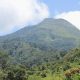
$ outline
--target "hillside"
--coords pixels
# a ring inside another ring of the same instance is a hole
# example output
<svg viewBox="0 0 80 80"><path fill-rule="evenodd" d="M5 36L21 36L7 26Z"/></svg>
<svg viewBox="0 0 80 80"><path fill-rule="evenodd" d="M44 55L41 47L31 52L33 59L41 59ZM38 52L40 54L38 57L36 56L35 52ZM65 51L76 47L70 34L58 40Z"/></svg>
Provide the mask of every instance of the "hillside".
<svg viewBox="0 0 80 80"><path fill-rule="evenodd" d="M44 63L44 62L41 64L39 64L32 66L29 67L22 64L15 64L13 65L9 62L11 61L11 57L7 54L2 52L0 52L0 80L80 80L80 49L75 49L68 51L66 55L63 56L63 58L58 59L55 61L51 61Z"/></svg>
<svg viewBox="0 0 80 80"><path fill-rule="evenodd" d="M54 56L59 55L59 52L65 51L65 53L70 49L75 48L79 46L80 35L80 31L74 26L65 20L61 19L54 19L48 18L50 19L46 19L40 23L36 25L32 26L26 27L14 33L1 37L0 38L0 50L3 51L4 51L13 57L13 63L29 63L29 65L38 64L42 63L45 60L43 59L48 60L55 60Z"/></svg>
<svg viewBox="0 0 80 80"><path fill-rule="evenodd" d="M46 19L40 23L36 25L32 26L25 27L22 29L14 33L4 36L0 37L0 80L80 80L80 74L79 76L80 70L80 48L80 31L74 26L70 23L65 20L61 19L54 19L48 18L50 19Z"/></svg>

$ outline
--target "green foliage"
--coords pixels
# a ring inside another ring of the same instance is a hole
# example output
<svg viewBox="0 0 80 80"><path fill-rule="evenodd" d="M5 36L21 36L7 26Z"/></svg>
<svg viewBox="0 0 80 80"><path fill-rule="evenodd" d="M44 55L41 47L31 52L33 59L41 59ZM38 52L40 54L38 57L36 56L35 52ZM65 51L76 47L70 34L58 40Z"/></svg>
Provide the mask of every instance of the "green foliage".
<svg viewBox="0 0 80 80"><path fill-rule="evenodd" d="M26 70L19 68L21 69L13 69L13 70L8 72L6 78L5 76L5 80L27 80L28 78L28 77L25 71L26 71ZM4 78L3 77L3 79L4 79Z"/></svg>
<svg viewBox="0 0 80 80"><path fill-rule="evenodd" d="M62 19L55 19L57 20L51 19L45 19L43 22L35 26L31 27L26 27L12 34L8 35L4 37L0 37L0 51L1 49L0 56L0 80L80 80L80 71L79 73L80 65L80 49L78 49L75 47L80 47L80 31L73 26L73 25L66 21ZM77 49L75 49L71 50L69 49L75 48Z"/></svg>
<svg viewBox="0 0 80 80"><path fill-rule="evenodd" d="M11 64L18 64L18 63L23 65L25 64L27 66L32 66L36 64L39 65L43 63L55 60L60 58L61 59L65 54L67 50L74 48L78 46L80 41L80 31L74 26L65 20L61 19L47 19L45 20L39 24L31 27L26 27L12 34L6 36L0 37L0 50L2 50L9 54L12 59Z"/></svg>
<svg viewBox="0 0 80 80"><path fill-rule="evenodd" d="M6 64L8 64L8 60L9 58L8 54L4 53L5 52L0 52L0 68L4 69L5 68L9 65Z"/></svg>

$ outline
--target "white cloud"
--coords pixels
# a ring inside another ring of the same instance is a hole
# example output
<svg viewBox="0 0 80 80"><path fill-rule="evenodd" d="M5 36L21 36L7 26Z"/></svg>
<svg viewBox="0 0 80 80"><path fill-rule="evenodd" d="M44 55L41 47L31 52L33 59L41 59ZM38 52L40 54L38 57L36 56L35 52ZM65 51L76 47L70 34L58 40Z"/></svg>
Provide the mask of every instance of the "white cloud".
<svg viewBox="0 0 80 80"><path fill-rule="evenodd" d="M41 2L38 0L0 0L0 34L4 34L12 32L14 30L19 29L25 26L25 25L34 24L44 19L45 17L46 19L49 15L49 11L47 5L45 3Z"/></svg>
<svg viewBox="0 0 80 80"><path fill-rule="evenodd" d="M68 21L74 25L79 29L80 29L80 11L71 11L69 12L65 12L55 16L55 18L60 18L64 19Z"/></svg>

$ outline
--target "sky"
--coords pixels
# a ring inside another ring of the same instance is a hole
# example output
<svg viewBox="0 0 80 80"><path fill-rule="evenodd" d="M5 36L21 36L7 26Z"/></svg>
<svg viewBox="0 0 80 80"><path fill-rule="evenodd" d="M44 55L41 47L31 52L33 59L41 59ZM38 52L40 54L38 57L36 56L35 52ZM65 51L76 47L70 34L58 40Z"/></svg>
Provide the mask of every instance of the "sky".
<svg viewBox="0 0 80 80"><path fill-rule="evenodd" d="M80 19L80 0L0 0L0 36L4 35L9 34L18 30L26 26L34 25L37 24L46 18L57 18L55 19L61 18L65 19L70 22L74 25L79 29L80 29L80 21L79 23Z"/></svg>
<svg viewBox="0 0 80 80"><path fill-rule="evenodd" d="M52 16L60 13L72 11L79 11L80 9L80 0L41 0L45 2L43 3L46 3L46 5L48 5L50 11Z"/></svg>

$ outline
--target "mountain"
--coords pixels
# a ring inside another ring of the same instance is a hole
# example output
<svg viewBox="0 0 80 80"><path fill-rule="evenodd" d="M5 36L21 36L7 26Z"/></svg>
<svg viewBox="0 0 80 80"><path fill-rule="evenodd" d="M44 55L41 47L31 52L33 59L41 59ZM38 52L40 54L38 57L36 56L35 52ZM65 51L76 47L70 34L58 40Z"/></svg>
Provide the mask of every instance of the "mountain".
<svg viewBox="0 0 80 80"><path fill-rule="evenodd" d="M80 32L77 28L67 21L63 19L54 19L48 18L42 21L42 22L38 24L33 26L25 27L22 29L14 33L4 36L0 37L0 50L3 51L3 50L9 54L14 59L13 62L14 63L20 63L18 62L24 63L28 63L32 64L39 63L43 62L44 58L46 61L52 60L50 59L55 60L54 58L54 54L56 56L61 51L66 51L73 48L79 47L80 43L79 45L80 39Z"/></svg>

